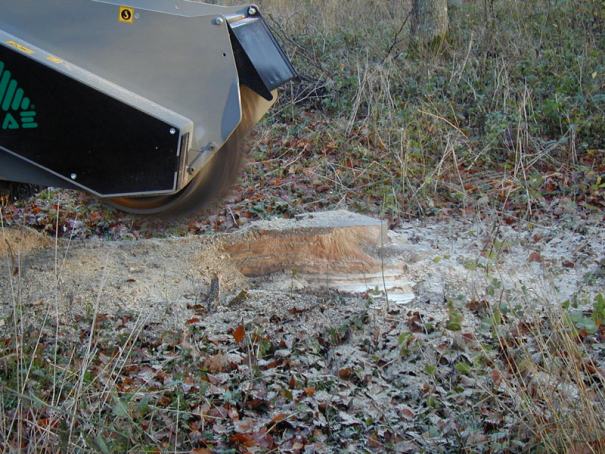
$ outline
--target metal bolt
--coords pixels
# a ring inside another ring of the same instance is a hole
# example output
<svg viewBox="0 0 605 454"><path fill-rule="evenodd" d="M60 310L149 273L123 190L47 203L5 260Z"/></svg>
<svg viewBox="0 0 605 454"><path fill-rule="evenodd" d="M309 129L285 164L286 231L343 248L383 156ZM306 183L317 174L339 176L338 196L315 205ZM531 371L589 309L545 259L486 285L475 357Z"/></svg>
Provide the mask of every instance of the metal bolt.
<svg viewBox="0 0 605 454"><path fill-rule="evenodd" d="M224 18L222 17L218 17L214 19L213 22L214 25L222 25L224 22Z"/></svg>
<svg viewBox="0 0 605 454"><path fill-rule="evenodd" d="M70 177L72 180L76 180L77 176L77 174L76 173L72 173L70 176Z"/></svg>
<svg viewBox="0 0 605 454"><path fill-rule="evenodd" d="M250 7L248 10L248 14L251 16L253 16L257 14L257 9L254 7Z"/></svg>
<svg viewBox="0 0 605 454"><path fill-rule="evenodd" d="M170 130L170 134L174 135L176 133L176 129L175 128L171 128Z"/></svg>
<svg viewBox="0 0 605 454"><path fill-rule="evenodd" d="M194 174L196 169L194 168L196 167L188 166L187 168L187 172L191 175L193 175Z"/></svg>

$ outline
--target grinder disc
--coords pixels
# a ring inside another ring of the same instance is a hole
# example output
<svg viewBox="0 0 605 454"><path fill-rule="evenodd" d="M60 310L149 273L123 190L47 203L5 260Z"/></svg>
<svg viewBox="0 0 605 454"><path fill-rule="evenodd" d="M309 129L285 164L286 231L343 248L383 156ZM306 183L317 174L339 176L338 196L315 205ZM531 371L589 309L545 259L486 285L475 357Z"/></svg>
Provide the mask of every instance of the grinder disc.
<svg viewBox="0 0 605 454"><path fill-rule="evenodd" d="M246 87L242 85L240 94L241 98L242 118L240 122L229 138L197 175L182 190L175 194L163 196L120 198L107 199L107 203L123 211L138 215L148 215L162 217L167 215L174 216L180 216L211 207L213 203L218 202L228 189L236 180L240 172L243 160L242 143L244 137L266 111L273 102L268 102Z"/></svg>

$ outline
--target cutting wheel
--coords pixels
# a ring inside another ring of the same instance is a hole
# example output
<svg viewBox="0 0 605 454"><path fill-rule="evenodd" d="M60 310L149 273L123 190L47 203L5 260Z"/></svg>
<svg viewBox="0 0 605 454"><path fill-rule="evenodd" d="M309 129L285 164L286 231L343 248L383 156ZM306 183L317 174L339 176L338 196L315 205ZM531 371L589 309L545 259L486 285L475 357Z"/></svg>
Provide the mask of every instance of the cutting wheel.
<svg viewBox="0 0 605 454"><path fill-rule="evenodd" d="M165 216L181 216L207 208L219 200L236 180L239 174L243 160L242 146L243 138L255 124L273 102L268 102L246 87L242 85L241 90L242 119L229 138L204 167L191 181L187 186L177 193L173 195L129 198L114 198L106 201L111 205L123 211L138 215Z"/></svg>
<svg viewBox="0 0 605 454"><path fill-rule="evenodd" d="M238 175L242 159L241 144L241 135L239 125L222 147L214 155L210 161L192 180L186 187L177 193L172 195L130 198L116 198L107 200L109 204L125 212L140 215L181 215L208 207L223 194L236 179Z"/></svg>

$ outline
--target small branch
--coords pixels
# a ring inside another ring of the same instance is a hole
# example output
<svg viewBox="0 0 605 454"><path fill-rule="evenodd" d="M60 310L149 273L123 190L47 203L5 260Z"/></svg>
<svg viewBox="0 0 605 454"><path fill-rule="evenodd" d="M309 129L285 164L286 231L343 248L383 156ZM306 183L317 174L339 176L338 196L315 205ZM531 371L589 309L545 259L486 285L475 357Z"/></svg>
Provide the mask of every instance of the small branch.
<svg viewBox="0 0 605 454"><path fill-rule="evenodd" d="M403 39L398 39L399 35L401 34L411 15L411 11L410 11L404 20L401 26L398 31L397 31L389 48L387 51L385 56L381 63L383 63L388 59L391 53L397 45L403 41Z"/></svg>

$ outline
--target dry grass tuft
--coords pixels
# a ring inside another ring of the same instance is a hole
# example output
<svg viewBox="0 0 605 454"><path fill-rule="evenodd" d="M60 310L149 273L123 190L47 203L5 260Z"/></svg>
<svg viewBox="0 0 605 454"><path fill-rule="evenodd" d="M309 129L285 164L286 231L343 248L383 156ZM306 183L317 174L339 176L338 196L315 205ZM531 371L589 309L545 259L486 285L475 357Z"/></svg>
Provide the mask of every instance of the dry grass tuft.
<svg viewBox="0 0 605 454"><path fill-rule="evenodd" d="M557 453L601 453L605 447L605 373L592 358L595 352L584 344L580 334L563 311L548 309L544 315L520 322L515 326L506 325L495 331L499 351L499 359L492 373L493 387L488 392L494 408L514 419L520 439L525 439L528 447L538 452Z"/></svg>

